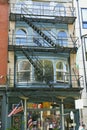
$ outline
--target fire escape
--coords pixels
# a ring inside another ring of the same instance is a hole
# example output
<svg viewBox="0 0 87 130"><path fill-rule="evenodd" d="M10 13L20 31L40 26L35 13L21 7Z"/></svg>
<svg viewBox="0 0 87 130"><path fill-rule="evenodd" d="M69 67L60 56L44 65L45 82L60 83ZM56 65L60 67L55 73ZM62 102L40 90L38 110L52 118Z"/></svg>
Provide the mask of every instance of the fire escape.
<svg viewBox="0 0 87 130"><path fill-rule="evenodd" d="M33 6L32 8L32 12L28 5L24 4L22 4L19 13L16 13L16 8L15 7L10 10L15 10L10 12L10 20L13 21L23 21L29 25L44 41L44 42L43 46L39 39L38 40L34 38L34 40L37 45L38 46L31 47L33 46L27 46L21 45L17 46L12 44L9 44L9 48L8 48L10 51L13 50L16 52L17 50L22 52L33 66L35 68L37 75L41 76L42 79L45 80L48 85L50 85L50 80L47 80L47 77L44 76L42 72L42 69L45 69L44 68L38 57L37 58L34 54L34 51L38 52L48 52L59 53L63 53L76 54L77 50L77 38L73 38L70 34L70 42L72 42L72 45L70 46L64 46L57 43L59 39L58 40L51 34L49 35L55 39L56 40L54 40L47 35L42 31L40 27L37 26L37 23L40 23L42 21L50 21L54 23L62 23L73 24L76 18L75 13L73 8L70 8L66 10L66 15L53 15L55 14L49 15L44 12L43 14L34 14L33 11ZM78 81L77 77L74 70L74 72L75 76L77 81ZM42 28L46 29L47 28L43 25L42 24ZM31 52L32 56L29 55ZM49 11L51 10L46 9ZM70 76L71 78L71 73ZM48 31L47 33L49 33ZM43 68L41 69L39 68ZM42 10L41 11L42 13ZM68 12L69 11L71 12Z"/></svg>

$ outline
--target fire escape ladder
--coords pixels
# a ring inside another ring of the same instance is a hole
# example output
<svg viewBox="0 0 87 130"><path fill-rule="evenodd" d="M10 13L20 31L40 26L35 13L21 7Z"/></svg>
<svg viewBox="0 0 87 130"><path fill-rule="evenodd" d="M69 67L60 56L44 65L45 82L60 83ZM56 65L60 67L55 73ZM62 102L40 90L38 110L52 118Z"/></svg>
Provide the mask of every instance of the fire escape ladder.
<svg viewBox="0 0 87 130"><path fill-rule="evenodd" d="M24 16L23 15L23 20L30 26L42 37L53 47L56 47L56 44L44 33L37 27L31 22L29 18L27 18Z"/></svg>
<svg viewBox="0 0 87 130"><path fill-rule="evenodd" d="M21 50L26 57L33 66L35 69L36 73L40 78L41 79L44 81L45 81L46 84L50 87L53 85L51 84L49 79L43 74L44 68L42 64L38 58L39 57L37 57L33 55L31 57L29 56L29 52L31 52L31 50L27 49L29 50L25 50L24 48L21 48ZM33 59L34 59L34 60L33 61Z"/></svg>
<svg viewBox="0 0 87 130"><path fill-rule="evenodd" d="M22 52L23 52L23 54L26 56L29 61L33 66L36 69L37 72L42 75L41 70L40 70L40 66L41 65L40 62L38 62L40 60L36 61L37 59L35 59L35 61L33 61L33 58L32 58L29 56L29 51L26 51L25 49L21 48ZM34 56L33 56L35 58ZM35 62L36 61L36 63ZM40 64L40 65L39 65Z"/></svg>
<svg viewBox="0 0 87 130"><path fill-rule="evenodd" d="M31 22L37 22L37 20L34 20L37 18L35 14L35 17L34 14L30 11L29 11L28 7L29 8L24 2L22 9L22 10L24 13L23 15L22 13L23 20L36 31L39 35L45 39L48 43L49 44L53 47L56 47L56 43L44 33L40 30L42 29L40 29L35 25ZM44 29L46 28L44 27L43 27ZM51 35L54 37L52 34ZM31 15L32 13L32 17ZM34 19L33 17L34 16Z"/></svg>

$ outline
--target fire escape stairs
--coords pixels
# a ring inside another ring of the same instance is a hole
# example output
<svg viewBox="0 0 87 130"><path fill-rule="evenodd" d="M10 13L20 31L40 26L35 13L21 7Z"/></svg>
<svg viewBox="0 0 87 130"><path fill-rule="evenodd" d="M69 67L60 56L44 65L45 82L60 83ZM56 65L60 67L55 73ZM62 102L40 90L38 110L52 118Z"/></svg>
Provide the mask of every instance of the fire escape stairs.
<svg viewBox="0 0 87 130"><path fill-rule="evenodd" d="M29 53L31 53L31 50L27 49L29 50L25 50L25 48L21 48L21 50L26 57L33 66L38 76L40 76L40 78L44 81L45 81L46 84L50 87L51 87L51 83L50 82L49 77L47 77L49 78L45 77L45 75L44 75L42 70L44 70L44 68L38 57L34 56L35 55L29 56ZM33 52L32 53L33 55Z"/></svg>
<svg viewBox="0 0 87 130"><path fill-rule="evenodd" d="M33 24L33 22L37 22L38 21L33 18L32 16L34 16L34 14L28 10L28 6L26 5L25 4L23 5L22 10L25 14L22 15L24 21L30 26L43 38L48 42L48 44L50 44L51 46L55 48L58 47L58 45L56 45L56 43L43 32L41 31L41 29L35 25ZM44 29L47 29L43 26ZM34 17L37 18L37 16ZM32 16L30 14L32 14ZM25 14L27 14L25 15ZM59 47L60 47L60 46Z"/></svg>
<svg viewBox="0 0 87 130"><path fill-rule="evenodd" d="M33 66L38 76L40 76L40 77L44 82L45 80L45 82L50 88L50 81L48 81L47 76L46 78L43 74L43 71L41 71L45 69L44 68L38 57L34 56L35 55L29 56L29 52L30 52L32 51L28 49L27 51L23 48L21 48L21 50L26 57Z"/></svg>
<svg viewBox="0 0 87 130"><path fill-rule="evenodd" d="M22 51L25 56L26 56L30 63L31 63L38 73L42 75L40 68L42 67L42 65L37 57L34 56L30 57L29 54L29 50L31 52L28 48L28 51L24 50L26 49L21 48ZM35 60L36 61L33 60L34 58Z"/></svg>
<svg viewBox="0 0 87 130"><path fill-rule="evenodd" d="M29 18L27 18L24 16L23 15L23 20L36 31L39 35L45 39L48 43L49 44L53 47L59 47L57 46L56 45L51 39L52 38L50 38L37 27L31 22Z"/></svg>

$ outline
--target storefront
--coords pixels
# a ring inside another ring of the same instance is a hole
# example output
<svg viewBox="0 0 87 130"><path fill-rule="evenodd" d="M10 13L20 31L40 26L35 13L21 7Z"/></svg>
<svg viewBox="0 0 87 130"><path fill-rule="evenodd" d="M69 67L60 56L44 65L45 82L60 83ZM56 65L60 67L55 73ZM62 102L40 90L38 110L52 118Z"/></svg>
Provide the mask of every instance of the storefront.
<svg viewBox="0 0 87 130"><path fill-rule="evenodd" d="M32 90L30 91L25 90L19 91L15 89L14 91L12 88L12 90L9 90L8 95L8 114L12 109L13 104L17 104L21 99L23 102L23 104L24 110L16 114L11 116L8 120L10 122L8 128L9 128L15 125L20 130L25 130L25 126L27 130L30 130L30 128L37 128L40 130L49 130L49 128L52 128L54 130L58 129L59 130L71 130L71 128L74 128L75 130L78 128L79 120L79 112L76 108L75 110L75 99L78 99L79 97L79 90L76 91L78 92L74 92L69 89L68 92L63 89L62 93L59 88L59 91L38 91L37 92ZM70 115L71 110L74 114L74 119L72 119L71 120ZM25 98L26 100L26 105L25 102ZM11 91L11 95L10 92L10 91ZM24 99L22 98L25 97Z"/></svg>

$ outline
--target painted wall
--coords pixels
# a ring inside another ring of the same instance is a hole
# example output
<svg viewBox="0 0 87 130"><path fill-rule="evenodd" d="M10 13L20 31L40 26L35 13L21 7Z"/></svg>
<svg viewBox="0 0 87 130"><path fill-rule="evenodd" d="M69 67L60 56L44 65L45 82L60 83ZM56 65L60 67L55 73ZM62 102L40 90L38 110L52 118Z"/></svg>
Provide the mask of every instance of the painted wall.
<svg viewBox="0 0 87 130"><path fill-rule="evenodd" d="M7 56L8 42L8 18L9 20L8 15L9 17L8 12L8 4L7 0L0 0L0 85L3 84L7 83L6 82L7 68L7 63L8 59L7 61Z"/></svg>

